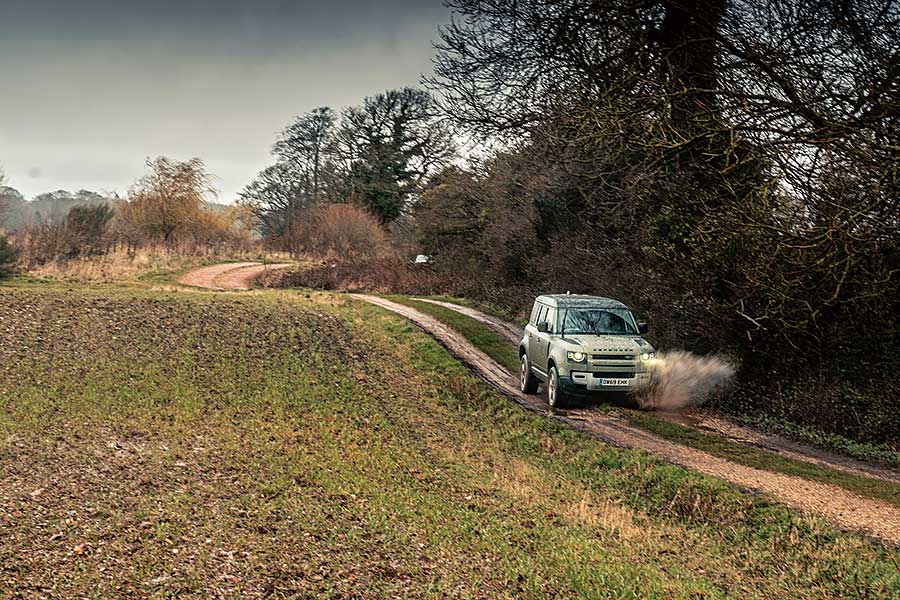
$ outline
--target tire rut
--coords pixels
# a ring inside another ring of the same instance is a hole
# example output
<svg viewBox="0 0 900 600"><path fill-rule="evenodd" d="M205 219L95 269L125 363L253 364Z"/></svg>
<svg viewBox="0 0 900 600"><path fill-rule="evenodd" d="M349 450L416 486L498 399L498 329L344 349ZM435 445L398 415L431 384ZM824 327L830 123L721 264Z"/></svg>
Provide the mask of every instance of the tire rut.
<svg viewBox="0 0 900 600"><path fill-rule="evenodd" d="M657 416L670 422L724 438L736 443L761 449L791 459L810 463L855 475L900 483L900 472L889 467L866 463L849 457L840 455L777 435L763 432L741 425L714 411L702 409L691 409L680 413L656 412ZM522 328L472 308L451 303L424 298L415 298L416 300L426 302L444 307L479 321L517 346L524 333Z"/></svg>
<svg viewBox="0 0 900 600"><path fill-rule="evenodd" d="M224 290L239 291L252 289L252 282L261 275L269 270L290 267L291 263L283 263L267 264L255 262L243 262L239 263L225 263L213 265L188 272L177 280L180 284L220 291Z"/></svg>
<svg viewBox="0 0 900 600"><path fill-rule="evenodd" d="M494 331L502 336L510 342L514 347L518 346L524 334L524 329L521 327L484 313L472 308L452 303L425 298L416 297L415 300L440 306L454 311L476 320L484 324Z"/></svg>

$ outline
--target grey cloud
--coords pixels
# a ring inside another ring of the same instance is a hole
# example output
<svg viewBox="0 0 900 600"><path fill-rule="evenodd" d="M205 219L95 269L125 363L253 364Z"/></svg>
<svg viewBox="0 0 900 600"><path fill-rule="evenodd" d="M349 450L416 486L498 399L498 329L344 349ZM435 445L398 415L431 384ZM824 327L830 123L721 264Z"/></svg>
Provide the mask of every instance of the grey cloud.
<svg viewBox="0 0 900 600"><path fill-rule="evenodd" d="M450 17L439 1L275 2L220 2L0 1L0 82L0 158L11 184L30 196L52 188L117 190L121 193L142 173L144 158L163 154L179 158L200 156L219 178L223 200L230 200L266 162L275 133L294 115L320 105L345 106L387 88L416 84L421 73L430 70L431 44L438 26ZM43 177L30 179L28 171L39 165Z"/></svg>

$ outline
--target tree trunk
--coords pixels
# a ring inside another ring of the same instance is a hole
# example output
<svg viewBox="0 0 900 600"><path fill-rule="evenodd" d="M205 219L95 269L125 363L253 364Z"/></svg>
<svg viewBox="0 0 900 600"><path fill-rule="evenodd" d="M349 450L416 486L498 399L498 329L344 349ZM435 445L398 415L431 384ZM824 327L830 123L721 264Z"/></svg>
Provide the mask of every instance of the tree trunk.
<svg viewBox="0 0 900 600"><path fill-rule="evenodd" d="M672 123L678 129L688 134L714 115L716 102L717 74L716 58L718 29L725 9L726 0L665 0L663 4L665 15L660 28L658 37L663 63L662 72L671 95L670 104Z"/></svg>

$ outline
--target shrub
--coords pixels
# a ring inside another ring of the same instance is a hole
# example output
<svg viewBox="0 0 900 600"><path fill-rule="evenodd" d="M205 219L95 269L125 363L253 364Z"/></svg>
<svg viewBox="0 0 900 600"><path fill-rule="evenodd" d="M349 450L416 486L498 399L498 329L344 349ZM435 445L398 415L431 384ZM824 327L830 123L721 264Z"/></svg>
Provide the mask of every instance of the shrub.
<svg viewBox="0 0 900 600"><path fill-rule="evenodd" d="M0 278L7 276L13 272L16 263L17 255L16 251L9 242L6 236L0 234Z"/></svg>
<svg viewBox="0 0 900 600"><path fill-rule="evenodd" d="M41 265L57 260L66 260L82 257L102 255L107 252L112 242L108 234L109 225L114 213L112 206L102 204L73 207L63 219L46 218L32 222L17 235L21 249L23 261L30 267Z"/></svg>
<svg viewBox="0 0 900 600"><path fill-rule="evenodd" d="M34 220L26 227L20 230L16 235L17 245L22 263L28 268L44 264L52 261L59 257L63 247L64 232L65 230L64 223L45 218L40 220Z"/></svg>
<svg viewBox="0 0 900 600"><path fill-rule="evenodd" d="M106 252L110 241L107 235L109 225L114 213L113 208L106 204L99 204L73 207L66 217L62 240L64 245L62 255L66 258L73 258L79 256L95 256Z"/></svg>
<svg viewBox="0 0 900 600"><path fill-rule="evenodd" d="M302 220L298 219L291 224L282 240L282 245L293 254L306 253L329 258L360 259L369 259L386 254L390 247L387 234L377 218L363 208L352 204L325 204L309 211Z"/></svg>

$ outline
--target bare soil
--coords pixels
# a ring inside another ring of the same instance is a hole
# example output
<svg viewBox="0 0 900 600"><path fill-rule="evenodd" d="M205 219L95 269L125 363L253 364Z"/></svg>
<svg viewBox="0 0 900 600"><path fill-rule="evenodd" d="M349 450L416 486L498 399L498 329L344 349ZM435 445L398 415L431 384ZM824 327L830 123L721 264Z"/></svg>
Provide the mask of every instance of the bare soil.
<svg viewBox="0 0 900 600"><path fill-rule="evenodd" d="M177 280L180 284L219 290L249 290L256 279L271 270L286 268L293 265L289 263L265 264L253 262L243 262L239 263L222 263L191 271Z"/></svg>
<svg viewBox="0 0 900 600"><path fill-rule="evenodd" d="M493 387L528 409L565 422L571 426L617 446L640 449L656 454L668 461L730 482L742 488L765 493L780 502L801 511L817 514L845 528L863 533L894 544L900 544L900 509L889 504L860 496L838 487L807 480L802 478L748 467L656 436L631 425L623 418L588 408L551 410L540 396L520 393L517 378L455 331L435 318L407 306L375 296L355 294L356 298L377 305L407 318L431 335ZM739 436L733 426L722 426L711 429L734 439L742 439L805 460L819 462L834 468L894 479L896 474L887 470L844 459L769 436L761 443L762 435L741 427ZM441 302L445 306L469 314L474 310ZM487 315L481 315L480 321L490 324ZM499 332L499 325L492 327Z"/></svg>

